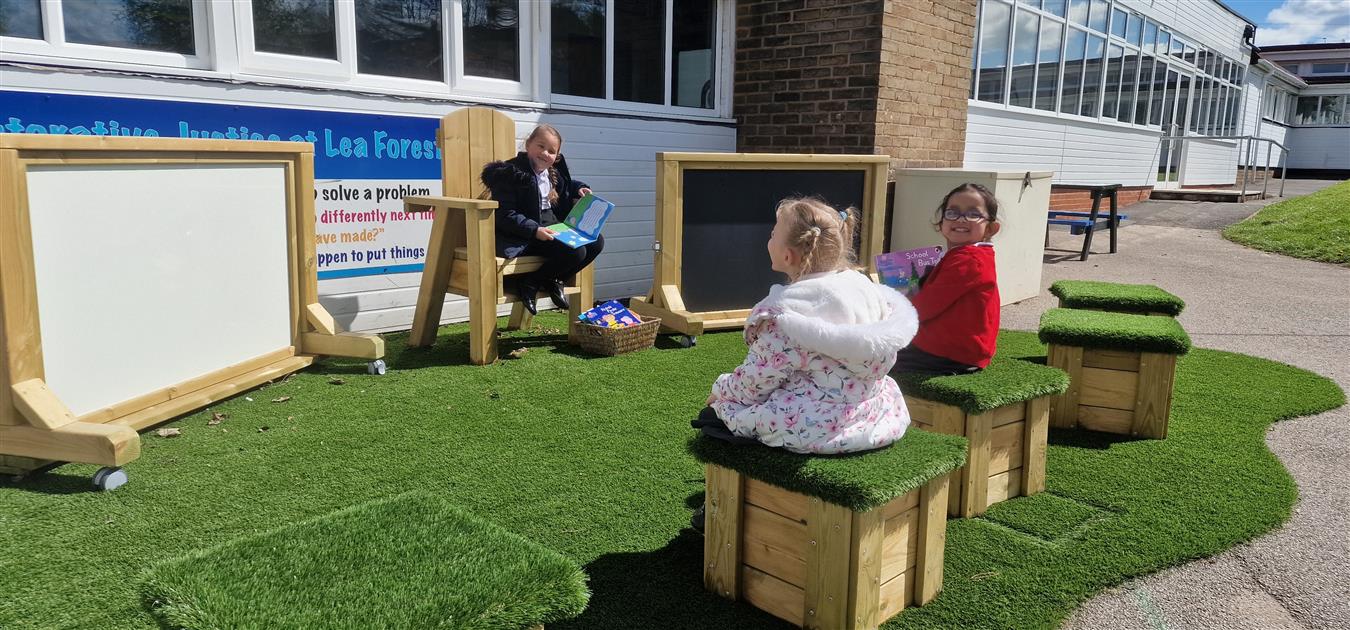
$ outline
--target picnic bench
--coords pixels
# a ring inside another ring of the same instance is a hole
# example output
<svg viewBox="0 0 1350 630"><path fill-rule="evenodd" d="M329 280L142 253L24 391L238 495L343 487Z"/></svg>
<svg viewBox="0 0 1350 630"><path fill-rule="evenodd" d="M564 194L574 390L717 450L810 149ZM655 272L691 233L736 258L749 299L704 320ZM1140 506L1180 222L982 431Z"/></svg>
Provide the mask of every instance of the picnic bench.
<svg viewBox="0 0 1350 630"><path fill-rule="evenodd" d="M1088 257L1094 231L1105 226L1109 229L1110 245L1110 253L1117 253L1117 230L1121 221L1128 219L1128 215L1120 214L1118 210L1118 196L1119 184L1107 185L1056 185L1057 189L1078 190L1088 190L1092 198L1092 205L1090 211L1049 210L1047 222L1046 242L1048 246L1049 225L1068 225L1072 235L1085 235L1079 260L1085 261ZM1103 198L1109 198L1109 216L1100 217L1100 206Z"/></svg>

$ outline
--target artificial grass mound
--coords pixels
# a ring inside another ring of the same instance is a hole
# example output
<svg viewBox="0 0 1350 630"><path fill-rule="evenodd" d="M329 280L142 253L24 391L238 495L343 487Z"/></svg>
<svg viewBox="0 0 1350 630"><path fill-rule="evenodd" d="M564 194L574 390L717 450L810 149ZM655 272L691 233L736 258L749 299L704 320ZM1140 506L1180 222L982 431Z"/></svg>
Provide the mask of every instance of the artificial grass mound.
<svg viewBox="0 0 1350 630"><path fill-rule="evenodd" d="M1027 361L995 357L985 369L972 374L938 376L918 373L892 373L905 394L957 407L969 414L977 414L1043 396L1061 394L1067 390L1070 381L1067 373L1060 369Z"/></svg>
<svg viewBox="0 0 1350 630"><path fill-rule="evenodd" d="M170 560L152 569L143 591L148 605L165 624L184 629L312 628L343 629L431 627L516 630L575 617L583 611L590 596L584 573L576 563L548 549L424 493L410 493L391 499L372 502Z"/></svg>
<svg viewBox="0 0 1350 630"><path fill-rule="evenodd" d="M1050 292L1060 299L1060 306L1068 308L1091 309L1142 314L1161 313L1175 317L1183 311L1185 304L1182 299L1154 285L1074 280L1060 280L1051 285Z"/></svg>
<svg viewBox="0 0 1350 630"><path fill-rule="evenodd" d="M910 428L902 438L887 448L852 455L809 456L763 446L739 446L699 435L689 441L688 450L699 461L735 470L750 477L789 490L814 497L861 512L880 506L921 486L926 482L963 465L966 460L967 440L962 437L937 434Z"/></svg>
<svg viewBox="0 0 1350 630"><path fill-rule="evenodd" d="M1190 338L1174 318L1087 310L1056 308L1044 312L1040 321L1039 338L1042 343L1089 348L1135 352L1150 352L1183 355L1189 352L1191 345Z"/></svg>

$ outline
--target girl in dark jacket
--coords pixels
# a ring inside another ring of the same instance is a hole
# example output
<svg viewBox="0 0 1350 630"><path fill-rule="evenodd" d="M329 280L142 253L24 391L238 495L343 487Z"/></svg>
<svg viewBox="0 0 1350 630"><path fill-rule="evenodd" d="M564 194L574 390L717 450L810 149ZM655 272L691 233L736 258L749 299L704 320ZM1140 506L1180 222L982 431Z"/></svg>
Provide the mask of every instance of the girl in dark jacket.
<svg viewBox="0 0 1350 630"><path fill-rule="evenodd" d="M562 138L557 129L547 124L539 124L525 140L525 150L512 159L490 163L483 170L481 179L499 205L496 214L496 255L509 259L525 255L546 257L544 265L537 271L517 277L517 293L531 314L537 313L536 294L542 288L560 308L569 308L561 283L592 263L604 247L603 235L593 243L574 249L554 239L555 232L545 227L558 223L567 216L576 201L592 191L585 183L571 178L565 161L560 153Z"/></svg>

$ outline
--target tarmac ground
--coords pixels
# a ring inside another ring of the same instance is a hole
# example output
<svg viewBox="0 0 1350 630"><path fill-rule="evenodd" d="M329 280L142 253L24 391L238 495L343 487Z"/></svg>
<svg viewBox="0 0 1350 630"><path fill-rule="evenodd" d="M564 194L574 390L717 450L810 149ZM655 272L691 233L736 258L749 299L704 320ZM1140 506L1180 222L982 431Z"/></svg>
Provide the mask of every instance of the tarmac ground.
<svg viewBox="0 0 1350 630"><path fill-rule="evenodd" d="M1196 346L1238 352L1283 362L1327 376L1350 392L1350 268L1295 259L1250 249L1223 239L1219 231L1280 198L1238 204L1177 201L1145 201L1121 210L1130 217L1119 230L1118 254L1109 254L1107 233L1097 232L1088 261L1077 260L1083 238L1052 228L1043 268L1042 291L1038 297L1002 308L1002 327L1017 330L1036 330L1041 313L1056 305L1048 285L1059 279L1084 279L1155 284L1185 299L1187 307L1179 319ZM1350 628L1350 410L1350 405L1322 414L1275 423L1267 433L1267 444L1294 477L1300 493L1291 520L1279 529L1228 551L1122 584L1085 601L1064 624L1064 628L1127 630L1202 629L1248 630ZM1285 198L1306 194L1338 182L1290 179Z"/></svg>

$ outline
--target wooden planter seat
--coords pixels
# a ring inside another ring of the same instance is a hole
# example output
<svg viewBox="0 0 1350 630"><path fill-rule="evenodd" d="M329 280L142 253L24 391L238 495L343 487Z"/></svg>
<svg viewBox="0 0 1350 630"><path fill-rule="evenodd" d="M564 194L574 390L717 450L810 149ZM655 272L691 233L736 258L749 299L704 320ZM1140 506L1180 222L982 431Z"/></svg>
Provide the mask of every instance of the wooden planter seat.
<svg viewBox="0 0 1350 630"><path fill-rule="evenodd" d="M707 589L729 599L742 600L800 627L826 629L874 628L906 607L930 602L942 589L948 475L965 461L965 439L912 430L892 447L860 455L810 457L764 447L739 447L702 437L691 442L691 452L706 465L706 516L703 583Z"/></svg>
<svg viewBox="0 0 1350 630"><path fill-rule="evenodd" d="M973 374L948 376L898 375L914 426L924 430L966 437L969 441L969 462L953 474L947 514L954 517L973 517L983 514L990 505L1012 498L1037 494L1045 489L1046 455L1050 400L1068 389L1069 377L1061 370L1025 361L999 358L982 371Z"/></svg>
<svg viewBox="0 0 1350 630"><path fill-rule="evenodd" d="M1068 390L1051 401L1050 424L1057 428L1080 428L1163 440L1167 434L1177 356L1189 352L1190 340L1177 321L1167 317L1068 309L1051 309L1041 317L1040 340L1048 345L1048 364L1069 372L1071 384Z"/></svg>
<svg viewBox="0 0 1350 630"><path fill-rule="evenodd" d="M1094 310L1152 315L1179 316L1186 306L1182 299L1154 285L1072 280L1060 280L1051 285L1050 292L1058 298L1058 305L1063 308Z"/></svg>

